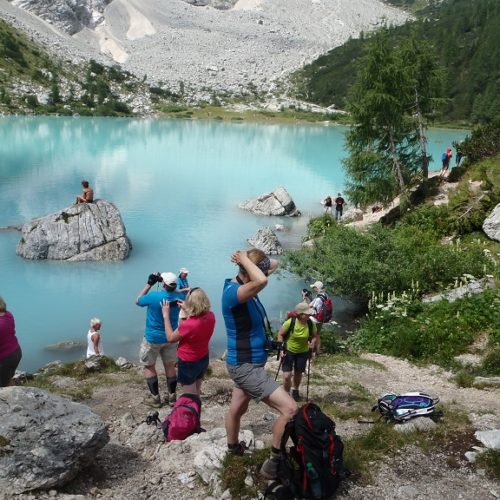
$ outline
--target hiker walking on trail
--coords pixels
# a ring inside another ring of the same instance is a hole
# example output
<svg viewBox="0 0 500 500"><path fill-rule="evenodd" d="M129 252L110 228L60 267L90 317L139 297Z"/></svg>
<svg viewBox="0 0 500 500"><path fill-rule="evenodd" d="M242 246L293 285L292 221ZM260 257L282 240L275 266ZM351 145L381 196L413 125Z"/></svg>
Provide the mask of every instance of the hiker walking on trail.
<svg viewBox="0 0 500 500"><path fill-rule="evenodd" d="M316 296L309 305L314 310L314 314L310 319L315 323L317 332L317 337L314 350L316 356L320 355L321 340L320 335L323 324L327 323L331 320L332 312L332 304L330 299L324 290L324 284L320 281L316 281L311 286Z"/></svg>
<svg viewBox="0 0 500 500"><path fill-rule="evenodd" d="M332 212L332 206L333 202L331 196L329 195L323 200L323 204L325 208L324 213L327 214L327 213L331 214Z"/></svg>
<svg viewBox="0 0 500 500"><path fill-rule="evenodd" d="M184 393L200 395L202 381L209 364L209 342L213 334L215 326L215 315L210 309L210 301L205 292L200 288L193 288L187 295L186 301L179 300L179 305L187 314L187 319L183 321L175 331L170 322L170 303L165 299L162 303L162 311L165 324L165 332L169 343L179 343L177 351L177 367L178 371L177 378L182 387Z"/></svg>
<svg viewBox="0 0 500 500"><path fill-rule="evenodd" d="M179 308L177 301L183 297L176 292L177 278L175 274L171 272L153 273L149 275L147 283L139 293L135 303L141 307L147 307L146 324L144 338L141 345L139 358L141 364L144 368L144 374L150 393L143 402L149 406L158 408L162 406L159 388L158 375L156 369L156 360L160 355L166 375L168 391L165 397L165 402L172 404L176 402L176 394L177 378L175 366L177 359L177 344L167 342L162 309L162 301L166 300L170 302L169 316L172 329L176 331L178 324ZM162 283L163 290L149 292L155 283Z"/></svg>
<svg viewBox="0 0 500 500"><path fill-rule="evenodd" d="M342 216L343 212L343 208L345 204L346 203L344 199L341 195L341 193L338 193L338 195L335 201L336 208L335 217L336 220L340 220Z"/></svg>
<svg viewBox="0 0 500 500"><path fill-rule="evenodd" d="M305 302L301 302L295 306L293 315L284 322L277 335L277 340L285 344L281 353L281 357L283 376L283 386L285 391L289 394L292 384L292 371L293 373L293 383L292 396L295 401L299 401L300 397L299 388L306 368L307 362L317 342L317 326L310 318L316 311Z"/></svg>
<svg viewBox="0 0 500 500"><path fill-rule="evenodd" d="M222 296L222 309L227 335L227 354L226 361L229 374L235 384L228 413L225 421L228 449L230 453L242 455L245 450L245 443L239 443L240 418L247 412L250 400L262 401L280 413L273 427L271 457L265 461L261 469L261 474L268 479L273 479L277 476L280 457L280 442L286 423L291 420L297 411L297 404L264 369L267 360L266 343L266 334L264 324L266 316L265 310L257 295L268 284L268 276L278 267L278 262L270 259L261 250L253 249L246 251L237 251L231 256L231 261L238 266L237 276L225 280Z"/></svg>

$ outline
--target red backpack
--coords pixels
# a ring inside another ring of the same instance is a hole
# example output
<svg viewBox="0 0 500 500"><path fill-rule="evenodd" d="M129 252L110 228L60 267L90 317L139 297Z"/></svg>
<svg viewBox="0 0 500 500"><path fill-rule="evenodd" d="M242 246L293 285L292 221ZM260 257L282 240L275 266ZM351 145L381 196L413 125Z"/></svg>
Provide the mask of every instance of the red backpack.
<svg viewBox="0 0 500 500"><path fill-rule="evenodd" d="M333 314L333 305L331 299L324 293L320 293L317 297L321 299L321 307L319 311L313 316L318 322L323 323L327 323L331 321Z"/></svg>
<svg viewBox="0 0 500 500"><path fill-rule="evenodd" d="M166 416L161 426L167 442L174 440L183 440L195 433L205 432L200 426L201 410L201 401L198 395L191 394L182 394L177 400L170 414Z"/></svg>

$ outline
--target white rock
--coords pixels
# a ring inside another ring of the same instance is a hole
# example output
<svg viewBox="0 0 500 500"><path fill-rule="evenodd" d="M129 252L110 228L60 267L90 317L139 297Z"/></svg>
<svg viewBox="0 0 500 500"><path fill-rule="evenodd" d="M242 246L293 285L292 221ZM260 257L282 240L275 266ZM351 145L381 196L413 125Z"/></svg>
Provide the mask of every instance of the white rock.
<svg viewBox="0 0 500 500"><path fill-rule="evenodd" d="M493 240L500 241L500 204L498 204L493 210L488 217L484 220L482 228L486 235Z"/></svg>
<svg viewBox="0 0 500 500"><path fill-rule="evenodd" d="M500 450L500 429L494 429L496 430L481 431L477 431L474 435L482 444L488 448L493 449Z"/></svg>
<svg viewBox="0 0 500 500"><path fill-rule="evenodd" d="M261 250L265 253L269 255L281 255L283 252L283 248L276 235L269 227L265 227L258 230L256 234L247 240L249 244L256 248Z"/></svg>

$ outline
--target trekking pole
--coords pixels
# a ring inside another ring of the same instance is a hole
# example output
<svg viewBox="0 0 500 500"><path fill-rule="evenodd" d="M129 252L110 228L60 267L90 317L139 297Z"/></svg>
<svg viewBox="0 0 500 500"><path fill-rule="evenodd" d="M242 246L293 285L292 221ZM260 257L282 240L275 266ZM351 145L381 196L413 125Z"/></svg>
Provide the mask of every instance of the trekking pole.
<svg viewBox="0 0 500 500"><path fill-rule="evenodd" d="M308 357L308 361L307 380L306 401L307 403L309 400L309 394L310 376L310 372L312 353L312 349L309 349Z"/></svg>
<svg viewBox="0 0 500 500"><path fill-rule="evenodd" d="M281 357L280 356L280 360L279 364L275 377L275 381L277 381L278 376L280 369L282 365L283 358Z"/></svg>

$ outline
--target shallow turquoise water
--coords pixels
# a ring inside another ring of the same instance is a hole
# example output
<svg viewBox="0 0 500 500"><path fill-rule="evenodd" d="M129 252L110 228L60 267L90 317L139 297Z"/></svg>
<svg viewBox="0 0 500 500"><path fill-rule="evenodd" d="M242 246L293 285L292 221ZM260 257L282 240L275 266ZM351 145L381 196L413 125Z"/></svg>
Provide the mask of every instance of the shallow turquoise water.
<svg viewBox="0 0 500 500"><path fill-rule="evenodd" d="M340 127L96 118L51 118L0 117L0 227L21 222L68 206L81 189L80 180L86 177L94 188L96 197L111 200L120 210L133 247L129 260L117 263L72 263L23 260L14 254L20 235L16 232L0 232L0 292L16 318L17 330L24 352L21 369L33 370L54 359L70 360L83 356L84 350L68 353L55 353L44 349L47 345L67 340L85 340L89 319L94 316L102 318L104 351L109 354L135 359L144 328L145 312L133 303L149 273L155 271L177 271L183 265L190 270L190 284L207 289L217 318L216 334L211 349L218 354L224 350L224 331L220 308L220 295L224 278L232 276L236 270L230 262L231 251L247 247L246 240L262 226L284 223L288 232L278 235L286 247L296 244L303 233L309 215L321 213L320 199L343 190L344 180L341 164L344 129ZM305 216L297 220L258 217L236 208L239 202L272 190L279 185L285 186ZM289 276L273 280L261 295L270 317L275 322L299 300L304 283ZM430 132L429 149L435 159L434 168L439 169L440 151L466 135L463 131L440 130ZM339 314L349 304L336 298L336 310Z"/></svg>

